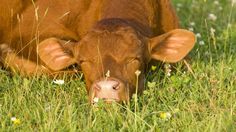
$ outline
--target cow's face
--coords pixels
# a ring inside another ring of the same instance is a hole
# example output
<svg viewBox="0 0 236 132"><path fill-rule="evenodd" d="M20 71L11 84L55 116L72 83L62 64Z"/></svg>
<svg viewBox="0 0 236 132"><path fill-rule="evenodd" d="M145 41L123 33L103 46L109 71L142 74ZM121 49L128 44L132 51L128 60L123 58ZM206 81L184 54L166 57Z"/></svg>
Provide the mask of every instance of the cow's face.
<svg viewBox="0 0 236 132"><path fill-rule="evenodd" d="M152 59L168 62L176 62L182 59L192 48L195 42L194 34L188 31L179 29L170 32L153 38L147 38L135 32L132 28L127 27L111 32L104 30L95 30L90 32L79 42L75 44L67 44L63 46L65 42L54 39L48 39L39 44L39 55L42 61L52 70L60 70L72 64L76 63L80 65L85 76L87 88L91 103L95 97L96 98L104 99L105 101L109 101L113 100L118 101L128 100L135 91L141 92L144 84L144 73L145 65Z"/></svg>
<svg viewBox="0 0 236 132"><path fill-rule="evenodd" d="M80 65L85 76L87 88L90 94L91 98L101 98L107 100L127 100L131 94L135 92L135 88L138 87L138 92L143 88L144 76L144 66L147 59L146 53L147 47L145 46L146 40L142 38L139 38L137 34L131 29L124 28L114 32L102 31L93 31L88 33L86 37L81 40L77 48L75 48L74 54L75 54L77 61ZM141 71L140 75L138 76L134 73L137 71ZM139 85L135 86L137 82Z"/></svg>

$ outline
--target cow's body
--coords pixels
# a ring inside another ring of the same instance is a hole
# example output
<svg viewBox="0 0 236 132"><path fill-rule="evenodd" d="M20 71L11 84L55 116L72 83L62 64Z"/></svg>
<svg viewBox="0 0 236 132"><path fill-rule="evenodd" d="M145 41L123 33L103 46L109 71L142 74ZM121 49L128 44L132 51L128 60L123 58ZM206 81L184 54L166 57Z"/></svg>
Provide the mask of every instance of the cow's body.
<svg viewBox="0 0 236 132"><path fill-rule="evenodd" d="M70 59L66 56L60 60L61 59L55 60L55 64L51 64L51 62L47 62L48 57L51 52L50 46L46 46L56 43L65 43L73 45L68 48L66 45L62 46L65 50L64 52L72 56L78 55L74 52L80 51L80 54L86 54L89 52L88 56L95 56L97 55L92 53L97 50L94 48L100 44L91 45L87 50L85 46L80 46L80 50L74 51L74 45L79 45L79 43L84 43L91 40L91 42L95 43L93 38L97 38L98 34L103 34L102 37L98 37L103 44L101 50L113 52L105 55L104 58L108 56L118 56L126 52L132 52L123 49L116 54L112 50L111 48L119 49L119 46L115 47L118 38L120 36L124 35L123 37L131 35L131 37L126 39L128 41L132 39L138 40L143 43L147 43L147 38L152 38L178 28L178 20L169 0L38 0L33 3L29 0L4 0L0 4L0 8L4 10L0 14L0 43L4 43L0 47L2 62L6 67L9 67L23 74L42 73L50 73L61 70L76 62ZM114 67L117 67L118 61L113 63L111 59L103 59L103 54L101 54L101 58L105 62L101 65L105 65L106 60L109 68L97 68L102 71L104 75L105 70L109 71L112 69L116 79L121 79L124 73L116 73ZM146 55L146 51L153 46L146 46L147 49L143 48L142 54L145 64L150 60L150 55ZM86 79L87 87L91 87L95 80L101 79L101 74L100 77L95 77L92 79ZM108 32L108 34L103 41L104 32ZM59 50L55 54L60 54L63 56ZM51 46L57 50L57 46ZM145 69L143 64L141 69ZM89 70L84 70L85 74ZM97 35L90 35L95 33ZM41 44L42 46L37 46ZM91 48L91 53L89 51Z"/></svg>

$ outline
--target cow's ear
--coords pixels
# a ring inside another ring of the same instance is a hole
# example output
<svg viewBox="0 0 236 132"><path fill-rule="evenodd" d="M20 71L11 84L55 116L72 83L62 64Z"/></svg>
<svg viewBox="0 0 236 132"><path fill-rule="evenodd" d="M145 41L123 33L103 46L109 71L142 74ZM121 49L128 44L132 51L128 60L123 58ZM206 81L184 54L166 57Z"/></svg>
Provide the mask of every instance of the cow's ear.
<svg viewBox="0 0 236 132"><path fill-rule="evenodd" d="M194 33L191 32L186 30L180 29L176 29L164 34L150 39L149 42L149 51L152 59L160 60L161 61L168 62L172 63L177 62L184 58L190 51L194 46L195 42L195 37Z"/></svg>
<svg viewBox="0 0 236 132"><path fill-rule="evenodd" d="M50 69L54 71L58 71L63 69L75 63L76 63L75 58L74 58L71 50L72 50L75 44L71 42L64 41L54 38L50 38L43 41L39 44L38 43L38 47L37 51L40 58Z"/></svg>

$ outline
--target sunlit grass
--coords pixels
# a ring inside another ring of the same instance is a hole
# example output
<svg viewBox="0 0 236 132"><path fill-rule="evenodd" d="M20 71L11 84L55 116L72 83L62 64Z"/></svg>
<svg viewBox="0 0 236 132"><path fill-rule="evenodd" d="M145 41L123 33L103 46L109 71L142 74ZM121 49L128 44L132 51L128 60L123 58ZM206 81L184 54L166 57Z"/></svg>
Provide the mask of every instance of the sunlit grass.
<svg viewBox="0 0 236 132"><path fill-rule="evenodd" d="M184 63L177 64L175 70L169 71L165 69L159 69L151 66L147 79L147 87L143 94L136 99L135 95L129 104L122 105L118 104L107 105L100 101L96 107L89 106L84 82L80 74L75 80L68 77L63 78L64 83L56 84L54 79L50 79L46 77L34 78L23 78L16 75L11 77L8 72L3 70L0 71L0 127L1 131L14 131L18 130L23 131L148 131L146 130L156 131L236 131L236 126L236 50L236 5L232 7L231 0L220 0L216 2L213 0L174 0L175 6L180 18L182 27L192 30L197 34L198 40L194 49L190 54L191 60L187 62L191 69L183 68Z"/></svg>

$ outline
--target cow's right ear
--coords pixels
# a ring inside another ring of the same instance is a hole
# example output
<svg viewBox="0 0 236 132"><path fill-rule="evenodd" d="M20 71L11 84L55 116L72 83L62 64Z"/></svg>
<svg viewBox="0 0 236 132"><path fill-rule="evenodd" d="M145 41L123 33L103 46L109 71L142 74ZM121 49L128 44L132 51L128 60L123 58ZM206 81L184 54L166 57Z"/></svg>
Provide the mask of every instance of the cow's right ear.
<svg viewBox="0 0 236 132"><path fill-rule="evenodd" d="M61 40L54 38L50 38L41 42L38 46L37 52L40 58L46 65L48 67L52 70L54 71L58 71L63 69L71 65L76 63L74 56L73 58L72 50L75 45L75 43Z"/></svg>
<svg viewBox="0 0 236 132"><path fill-rule="evenodd" d="M190 51L194 46L196 39L194 33L191 32L186 30L180 29L176 29L174 30L173 30L164 34L150 39L149 44L149 50L151 58L154 59L166 62L172 63L177 62L184 58Z"/></svg>

